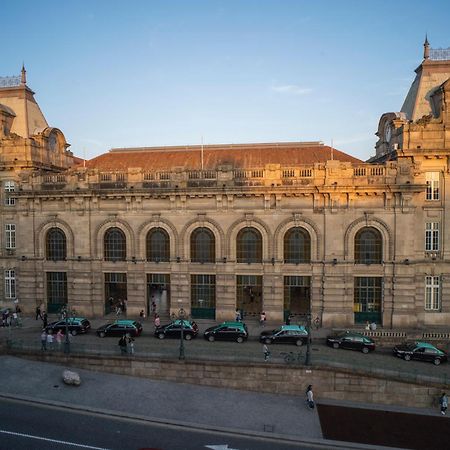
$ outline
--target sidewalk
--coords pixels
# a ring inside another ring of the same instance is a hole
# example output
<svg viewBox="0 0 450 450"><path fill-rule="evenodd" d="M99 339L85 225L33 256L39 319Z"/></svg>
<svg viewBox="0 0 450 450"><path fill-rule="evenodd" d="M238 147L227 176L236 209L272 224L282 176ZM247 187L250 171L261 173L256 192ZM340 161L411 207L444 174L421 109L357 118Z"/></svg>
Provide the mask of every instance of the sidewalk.
<svg viewBox="0 0 450 450"><path fill-rule="evenodd" d="M322 439L322 433L316 408L313 412L307 408L304 399L285 395L263 394L226 389L188 385L75 369L80 375L82 382L81 387L65 386L61 377L64 366L25 360L8 356L0 356L1 372L0 395L12 396L46 402L57 402L86 409L93 408L118 413L124 417L128 415L141 416L161 422L185 422L207 427L223 428L261 433L267 432L287 436L310 439Z"/></svg>

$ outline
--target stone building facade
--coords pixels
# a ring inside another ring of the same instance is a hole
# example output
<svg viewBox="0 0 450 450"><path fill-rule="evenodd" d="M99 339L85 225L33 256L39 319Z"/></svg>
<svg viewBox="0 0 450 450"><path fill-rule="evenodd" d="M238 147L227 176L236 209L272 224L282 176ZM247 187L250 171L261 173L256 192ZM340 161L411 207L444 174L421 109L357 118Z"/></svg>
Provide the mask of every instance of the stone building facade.
<svg viewBox="0 0 450 450"><path fill-rule="evenodd" d="M221 320L233 318L237 308L249 318L264 310L269 320L281 321L289 314L301 316L309 312L326 326L340 326L373 320L385 327L422 327L450 324L450 229L445 221L449 205L450 109L450 50L432 50L425 42L424 57L401 111L383 114L378 124L376 154L367 163L317 142L115 149L86 162L73 156L61 130L49 127L26 83L24 69L21 77L5 79L0 87L1 223L2 230L0 262L3 272L1 306L11 306L15 300L29 313L41 302L52 312L65 305L88 317L106 315L120 298L127 300L129 314L135 316L143 309L151 313L152 302L163 315L183 308L196 318L205 317Z"/></svg>

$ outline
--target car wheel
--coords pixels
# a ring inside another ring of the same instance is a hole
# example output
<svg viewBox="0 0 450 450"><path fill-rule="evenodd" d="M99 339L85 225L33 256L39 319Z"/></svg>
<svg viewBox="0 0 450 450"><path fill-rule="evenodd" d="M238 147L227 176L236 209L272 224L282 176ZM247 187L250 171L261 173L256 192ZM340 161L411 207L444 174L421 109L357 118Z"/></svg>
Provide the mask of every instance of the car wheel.
<svg viewBox="0 0 450 450"><path fill-rule="evenodd" d="M237 336L236 342L238 343L242 343L244 339L240 336L238 338Z"/></svg>
<svg viewBox="0 0 450 450"><path fill-rule="evenodd" d="M440 365L441 364L441 360L439 358L435 358L433 362L435 366L436 365Z"/></svg>
<svg viewBox="0 0 450 450"><path fill-rule="evenodd" d="M361 351L363 351L361 352L365 354L369 353L369 348L365 347L363 347Z"/></svg>
<svg viewBox="0 0 450 450"><path fill-rule="evenodd" d="M213 335L209 335L208 337L208 341L210 342L214 342L215 339Z"/></svg>
<svg viewBox="0 0 450 450"><path fill-rule="evenodd" d="M99 335L102 339L103 338L105 337L105 332L100 332Z"/></svg>
<svg viewBox="0 0 450 450"><path fill-rule="evenodd" d="M338 342L334 342L332 346L334 349L338 349L339 347L339 343Z"/></svg>
<svg viewBox="0 0 450 450"><path fill-rule="evenodd" d="M409 354L405 354L404 356L404 360L406 361L410 361L411 360L411 356Z"/></svg>
<svg viewBox="0 0 450 450"><path fill-rule="evenodd" d="M264 342L266 344L271 344L272 341L269 339L265 339Z"/></svg>
<svg viewBox="0 0 450 450"><path fill-rule="evenodd" d="M298 346L302 346L303 345L303 341L301 339L297 339L299 340L296 340L295 344Z"/></svg>
<svg viewBox="0 0 450 450"><path fill-rule="evenodd" d="M185 335L184 339L186 340L190 340L192 339L192 335L190 334L185 334Z"/></svg>
<svg viewBox="0 0 450 450"><path fill-rule="evenodd" d="M164 333L160 333L159 332L158 337L160 340L165 338L165 334Z"/></svg>
<svg viewBox="0 0 450 450"><path fill-rule="evenodd" d="M73 336L76 336L77 334L77 330L73 330L69 333Z"/></svg>

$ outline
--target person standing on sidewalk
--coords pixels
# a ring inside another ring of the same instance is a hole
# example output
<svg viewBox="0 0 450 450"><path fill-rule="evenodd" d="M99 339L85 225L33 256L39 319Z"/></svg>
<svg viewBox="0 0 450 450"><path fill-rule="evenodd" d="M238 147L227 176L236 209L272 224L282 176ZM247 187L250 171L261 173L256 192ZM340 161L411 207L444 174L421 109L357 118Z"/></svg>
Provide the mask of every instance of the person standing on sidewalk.
<svg viewBox="0 0 450 450"><path fill-rule="evenodd" d="M133 355L134 355L134 343L135 339L129 334L127 334L127 344L129 349L129 353Z"/></svg>
<svg viewBox="0 0 450 450"><path fill-rule="evenodd" d="M46 312L47 311L43 311L42 318L43 323L43 327L46 328L48 324L48 316Z"/></svg>
<svg viewBox="0 0 450 450"><path fill-rule="evenodd" d="M121 352L121 354L126 354L127 352L127 341L126 334L124 334L119 340L118 344L120 348Z"/></svg>
<svg viewBox="0 0 450 450"><path fill-rule="evenodd" d="M47 333L47 347L49 350L53 350L53 347L54 337L51 331Z"/></svg>
<svg viewBox="0 0 450 450"><path fill-rule="evenodd" d="M155 329L159 327L160 327L161 323L159 315L156 312L155 314L154 323Z"/></svg>
<svg viewBox="0 0 450 450"><path fill-rule="evenodd" d="M306 399L308 406L310 409L314 409L315 405L314 401L314 397L312 389L312 385L308 385L306 392Z"/></svg>
<svg viewBox="0 0 450 450"><path fill-rule="evenodd" d="M46 333L45 329L44 329L41 334L41 338L40 336L41 342L41 350L44 351L46 350L47 337L47 333Z"/></svg>
<svg viewBox="0 0 450 450"><path fill-rule="evenodd" d="M446 395L446 393L442 393L441 397L439 398L440 410L442 415L446 415L446 413L448 406L448 398Z"/></svg>
<svg viewBox="0 0 450 450"><path fill-rule="evenodd" d="M266 319L266 315L264 311L263 310L260 314L260 326L263 327L264 327Z"/></svg>
<svg viewBox="0 0 450 450"><path fill-rule="evenodd" d="M41 311L40 306L37 306L36 309L36 314L35 319L38 320L38 318L42 319Z"/></svg>

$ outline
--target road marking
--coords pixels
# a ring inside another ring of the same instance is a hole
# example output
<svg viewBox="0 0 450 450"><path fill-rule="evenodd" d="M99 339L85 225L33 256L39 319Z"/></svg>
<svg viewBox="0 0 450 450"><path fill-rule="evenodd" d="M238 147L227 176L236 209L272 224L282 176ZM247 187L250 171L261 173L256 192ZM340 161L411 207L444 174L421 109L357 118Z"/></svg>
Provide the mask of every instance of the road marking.
<svg viewBox="0 0 450 450"><path fill-rule="evenodd" d="M207 445L204 447L214 450L237 450L239 449L235 449L228 447L228 444L224 444L226 445Z"/></svg>
<svg viewBox="0 0 450 450"><path fill-rule="evenodd" d="M99 447L92 446L65 441L52 439L33 435L15 432L13 432L5 430L0 430L0 434L5 434L39 440L62 444L77 447L95 450L110 450L110 449Z"/></svg>

